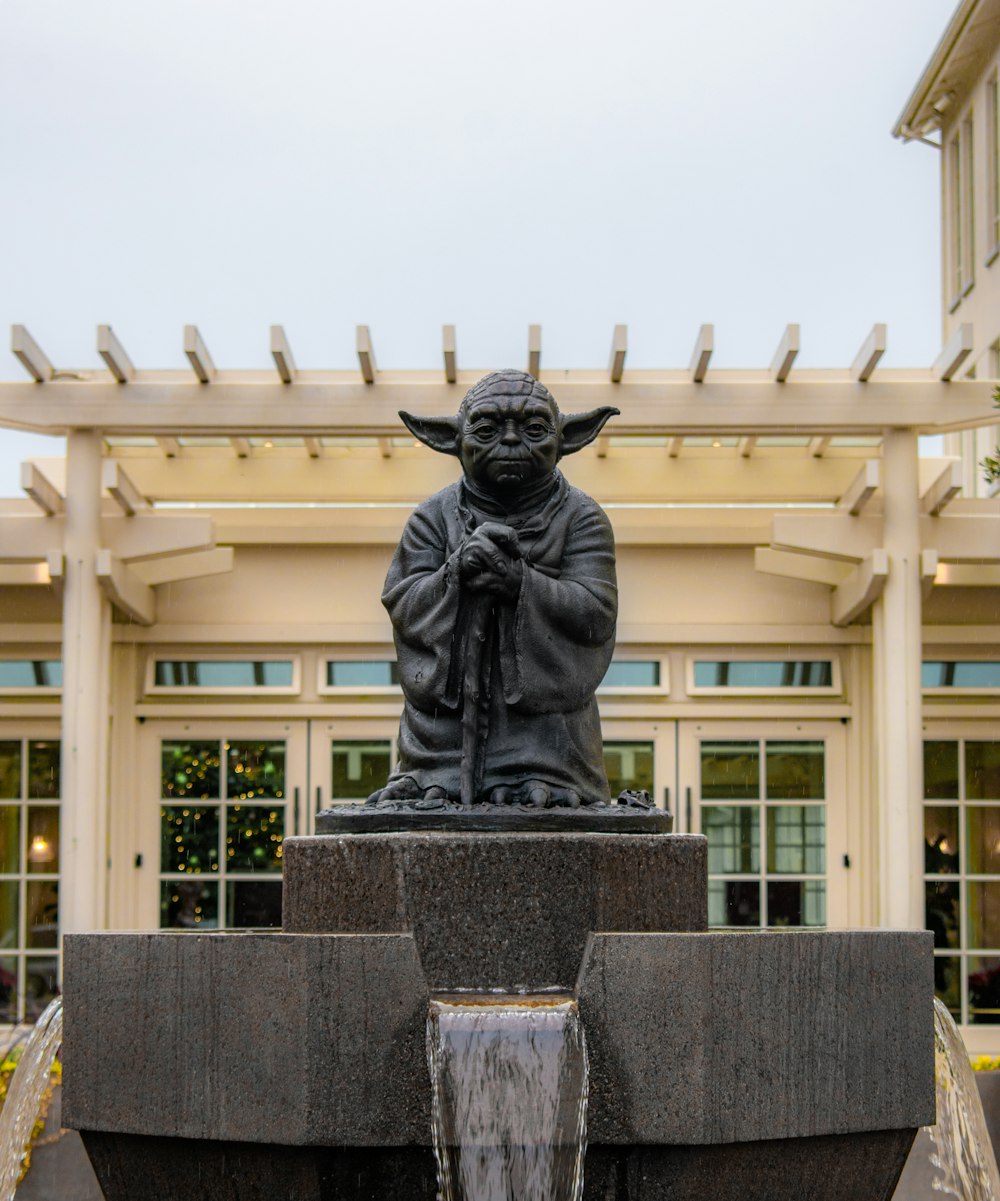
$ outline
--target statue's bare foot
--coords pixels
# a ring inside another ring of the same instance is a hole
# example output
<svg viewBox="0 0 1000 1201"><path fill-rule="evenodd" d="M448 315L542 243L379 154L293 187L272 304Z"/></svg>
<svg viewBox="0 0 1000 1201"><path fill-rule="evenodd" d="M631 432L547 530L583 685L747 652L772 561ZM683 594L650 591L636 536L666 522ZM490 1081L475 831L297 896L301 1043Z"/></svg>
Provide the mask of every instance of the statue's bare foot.
<svg viewBox="0 0 1000 1201"><path fill-rule="evenodd" d="M539 808L579 808L581 804L581 796L573 789L548 784L534 780L525 782L517 791L516 800L523 804L527 804ZM494 797L498 790L494 790Z"/></svg>
<svg viewBox="0 0 1000 1201"><path fill-rule="evenodd" d="M381 789L374 792L369 796L367 804L374 805L387 801L404 800L416 800L422 798L423 792L412 777L405 776L391 782Z"/></svg>
<svg viewBox="0 0 1000 1201"><path fill-rule="evenodd" d="M493 788L490 793L489 798L490 803L496 805L503 806L512 804L515 800L515 793L509 786L501 785Z"/></svg>

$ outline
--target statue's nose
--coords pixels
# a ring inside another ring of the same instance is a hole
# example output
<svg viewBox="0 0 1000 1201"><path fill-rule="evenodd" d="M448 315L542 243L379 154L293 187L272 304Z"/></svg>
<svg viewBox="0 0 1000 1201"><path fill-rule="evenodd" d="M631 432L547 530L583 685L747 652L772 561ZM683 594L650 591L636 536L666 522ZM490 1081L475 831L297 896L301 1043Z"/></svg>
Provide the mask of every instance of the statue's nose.
<svg viewBox="0 0 1000 1201"><path fill-rule="evenodd" d="M516 445L520 443L520 432L515 421L508 421L505 425L501 441L507 445Z"/></svg>

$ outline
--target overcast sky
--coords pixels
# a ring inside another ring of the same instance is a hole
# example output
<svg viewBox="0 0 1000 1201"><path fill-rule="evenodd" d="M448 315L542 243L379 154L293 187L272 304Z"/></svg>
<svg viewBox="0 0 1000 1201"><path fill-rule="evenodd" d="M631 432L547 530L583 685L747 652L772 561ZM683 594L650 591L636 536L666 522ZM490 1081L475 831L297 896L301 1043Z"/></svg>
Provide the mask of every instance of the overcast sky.
<svg viewBox="0 0 1000 1201"><path fill-rule="evenodd" d="M315 0L5 0L0 7L0 328L23 321L58 368L98 367L95 326L109 321L139 368L184 367L180 327L197 322L219 368L269 367L268 325L283 323L300 368L354 367L354 324L369 323L381 368L438 366L441 323L456 323L460 366L489 369L525 363L527 324L542 322L545 366L603 367L616 321L629 323L629 366L685 366L700 323L715 322L718 366L766 367L789 320L802 323L801 366L847 366L874 321L889 322L888 366L929 366L940 347L937 151L895 142L889 132L955 7L954 0L526 0L367 0L352 4ZM16 493L16 463L30 453L58 453L62 443L0 431L0 496ZM0 379L25 378L14 357L1 355Z"/></svg>

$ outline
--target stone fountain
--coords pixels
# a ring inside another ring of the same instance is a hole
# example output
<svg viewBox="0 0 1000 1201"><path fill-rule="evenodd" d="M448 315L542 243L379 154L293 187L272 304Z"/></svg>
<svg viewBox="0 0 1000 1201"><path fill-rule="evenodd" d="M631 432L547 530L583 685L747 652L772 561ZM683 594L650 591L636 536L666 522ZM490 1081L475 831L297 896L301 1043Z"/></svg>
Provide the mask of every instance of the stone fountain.
<svg viewBox="0 0 1000 1201"><path fill-rule="evenodd" d="M397 771L367 804L320 813L315 836L285 840L282 932L90 934L65 939L64 1122L80 1131L108 1201L432 1199L437 1193L425 1032L431 1002L442 995L537 993L574 1000L586 1038L590 1082L583 1197L619 1201L881 1200L890 1196L917 1128L934 1121L932 938L924 932L708 932L706 839L670 833L670 819L638 792L608 797L594 693L613 652L617 594L611 528L598 505L565 483L555 464L593 439L615 410L563 416L544 387L524 373L503 371L475 385L455 418L402 417L417 438L461 460L465 478L418 507L405 530L382 595L394 625L404 698Z"/></svg>

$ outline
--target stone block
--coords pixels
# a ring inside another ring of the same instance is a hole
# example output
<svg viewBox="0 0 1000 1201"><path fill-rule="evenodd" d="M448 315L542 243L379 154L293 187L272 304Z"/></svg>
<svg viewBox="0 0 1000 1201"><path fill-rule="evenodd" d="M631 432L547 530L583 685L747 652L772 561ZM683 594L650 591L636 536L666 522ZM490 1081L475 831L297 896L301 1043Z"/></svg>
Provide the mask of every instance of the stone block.
<svg viewBox="0 0 1000 1201"><path fill-rule="evenodd" d="M714 1144L915 1128L934 1121L932 935L925 932L759 931L692 935L596 934L590 942L577 991L591 1067L588 1131L591 1142L613 1144Z"/></svg>
<svg viewBox="0 0 1000 1201"><path fill-rule="evenodd" d="M66 936L64 966L65 1016L63 1122L74 1129L247 1142L365 1146L430 1141L430 1094L424 1047L428 992L410 935L321 937L280 934L206 934L161 932L153 934L98 933Z"/></svg>
<svg viewBox="0 0 1000 1201"><path fill-rule="evenodd" d="M707 850L703 836L655 834L434 834L396 833L288 838L284 845L283 927L288 931L318 933L411 931L431 990L558 987L573 988L590 931L701 931L707 924Z"/></svg>

